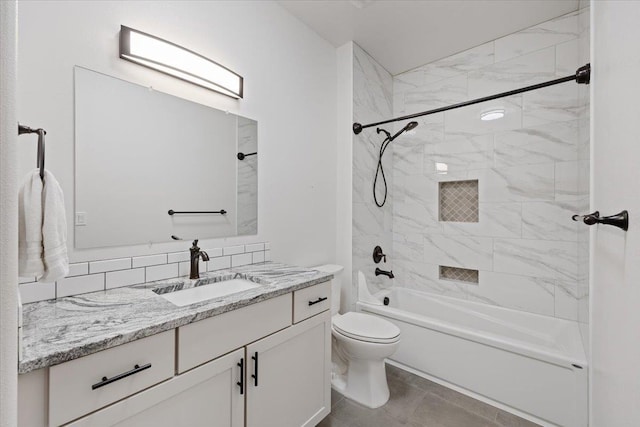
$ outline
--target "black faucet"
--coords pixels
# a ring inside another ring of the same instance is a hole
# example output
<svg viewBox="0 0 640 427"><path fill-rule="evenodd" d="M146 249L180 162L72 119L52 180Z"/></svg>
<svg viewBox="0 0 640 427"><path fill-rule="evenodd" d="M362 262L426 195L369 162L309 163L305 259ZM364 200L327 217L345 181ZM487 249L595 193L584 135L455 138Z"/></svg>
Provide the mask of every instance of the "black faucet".
<svg viewBox="0 0 640 427"><path fill-rule="evenodd" d="M392 271L387 271L379 269L381 268L376 268L375 273L376 276L383 275L387 276L389 279L393 279L394 277L394 275Z"/></svg>
<svg viewBox="0 0 640 427"><path fill-rule="evenodd" d="M200 249L197 245L199 239L193 240L193 244L190 250L191 255L190 260L190 279L199 279L199 261L201 257L203 261L209 261L210 258L206 252L200 250Z"/></svg>

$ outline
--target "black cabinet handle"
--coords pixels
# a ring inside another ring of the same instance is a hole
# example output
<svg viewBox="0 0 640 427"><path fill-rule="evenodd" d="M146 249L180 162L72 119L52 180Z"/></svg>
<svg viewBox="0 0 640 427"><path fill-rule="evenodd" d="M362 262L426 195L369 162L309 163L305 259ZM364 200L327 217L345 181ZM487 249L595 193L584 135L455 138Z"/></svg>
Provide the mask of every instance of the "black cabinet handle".
<svg viewBox="0 0 640 427"><path fill-rule="evenodd" d="M115 376L110 378L105 377L104 376L100 382L92 385L92 390L105 386L114 382L135 374L145 370L151 368L151 362L142 366L136 364L133 369L124 373Z"/></svg>
<svg viewBox="0 0 640 427"><path fill-rule="evenodd" d="M308 304L310 306L317 304L328 299L328 297L319 297L317 300L313 301L309 301Z"/></svg>
<svg viewBox="0 0 640 427"><path fill-rule="evenodd" d="M243 395L244 393L244 358L241 358L240 362L236 365L240 367L240 381L236 383L240 388L240 394Z"/></svg>
<svg viewBox="0 0 640 427"><path fill-rule="evenodd" d="M252 355L252 360L254 360L254 374L252 374L252 378L254 378L254 386L258 387L258 352L255 352L253 357Z"/></svg>

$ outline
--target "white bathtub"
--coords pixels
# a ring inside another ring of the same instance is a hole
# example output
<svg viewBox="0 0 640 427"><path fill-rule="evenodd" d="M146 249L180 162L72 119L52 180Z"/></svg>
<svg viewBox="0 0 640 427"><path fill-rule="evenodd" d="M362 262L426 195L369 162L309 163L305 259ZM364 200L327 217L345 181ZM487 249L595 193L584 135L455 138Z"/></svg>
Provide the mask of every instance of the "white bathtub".
<svg viewBox="0 0 640 427"><path fill-rule="evenodd" d="M400 347L391 360L444 384L449 385L544 425L552 426L587 427L587 363L577 323L498 307L424 293L404 288L393 288L370 296L365 284L364 289L360 286L357 310L384 317L399 327L402 333ZM384 297L389 297L389 306L380 304Z"/></svg>

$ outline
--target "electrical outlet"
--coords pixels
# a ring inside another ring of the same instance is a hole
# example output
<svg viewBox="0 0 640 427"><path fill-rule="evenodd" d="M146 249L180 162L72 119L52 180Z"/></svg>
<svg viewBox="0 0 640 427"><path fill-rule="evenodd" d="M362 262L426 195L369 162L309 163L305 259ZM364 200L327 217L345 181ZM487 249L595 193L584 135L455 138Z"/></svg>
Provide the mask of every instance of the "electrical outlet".
<svg viewBox="0 0 640 427"><path fill-rule="evenodd" d="M86 226L87 224L87 213L85 212L76 212L75 217L75 225L78 226Z"/></svg>

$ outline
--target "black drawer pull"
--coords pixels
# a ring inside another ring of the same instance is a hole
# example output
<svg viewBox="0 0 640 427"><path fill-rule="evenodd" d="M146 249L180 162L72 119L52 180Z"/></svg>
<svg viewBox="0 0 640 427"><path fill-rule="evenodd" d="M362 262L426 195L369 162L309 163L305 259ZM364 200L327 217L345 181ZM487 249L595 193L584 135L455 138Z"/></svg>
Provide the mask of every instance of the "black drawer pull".
<svg viewBox="0 0 640 427"><path fill-rule="evenodd" d="M136 364L133 369L124 373L115 376L110 378L105 377L104 376L100 382L92 385L92 390L105 386L114 382L135 374L145 370L151 368L151 362L142 366Z"/></svg>
<svg viewBox="0 0 640 427"><path fill-rule="evenodd" d="M252 360L254 360L254 374L252 374L252 378L254 378L254 386L258 387L258 352L255 352L253 357L252 355Z"/></svg>
<svg viewBox="0 0 640 427"><path fill-rule="evenodd" d="M240 381L236 383L240 388L240 394L243 395L244 393L244 358L241 358L240 362L236 365L241 368L240 369Z"/></svg>
<svg viewBox="0 0 640 427"><path fill-rule="evenodd" d="M311 306L319 303L328 299L328 297L319 297L317 300L313 301L309 301L308 305Z"/></svg>

